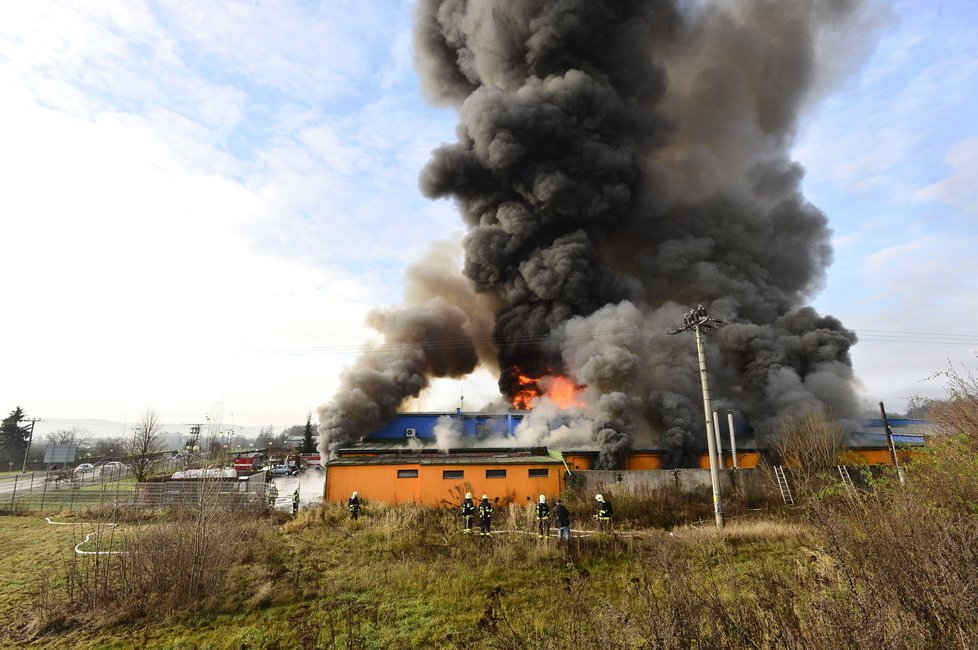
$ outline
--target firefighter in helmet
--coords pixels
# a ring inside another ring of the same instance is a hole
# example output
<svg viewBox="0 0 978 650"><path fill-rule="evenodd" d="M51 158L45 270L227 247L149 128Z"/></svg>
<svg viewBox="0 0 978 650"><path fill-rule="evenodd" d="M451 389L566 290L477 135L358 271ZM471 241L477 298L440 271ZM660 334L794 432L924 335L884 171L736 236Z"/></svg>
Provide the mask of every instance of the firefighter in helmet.
<svg viewBox="0 0 978 650"><path fill-rule="evenodd" d="M461 506L461 513L463 520L464 527L463 532L466 534L472 534L472 526L476 509L476 508L472 500L472 492L467 492Z"/></svg>
<svg viewBox="0 0 978 650"><path fill-rule="evenodd" d="M492 506L489 501L488 496L484 494L482 497L478 510L480 518L480 536L489 536L491 532L491 517L493 510Z"/></svg>
<svg viewBox="0 0 978 650"><path fill-rule="evenodd" d="M538 525L538 538L543 539L549 536L550 520L550 514L551 510L549 506L545 494L540 494L538 502L536 506L536 518Z"/></svg>
<svg viewBox="0 0 978 650"><path fill-rule="evenodd" d="M299 490L300 489L296 488L292 496L292 512L293 516L297 515L299 508Z"/></svg>
<svg viewBox="0 0 978 650"><path fill-rule="evenodd" d="M610 532L613 525L611 525L613 513L612 507L610 501L600 494L596 494L595 498L597 502L597 512L595 516L598 522L598 530L604 532Z"/></svg>
<svg viewBox="0 0 978 650"><path fill-rule="evenodd" d="M351 520L357 520L358 518L361 506L357 491L353 491L352 495L348 501L348 507Z"/></svg>

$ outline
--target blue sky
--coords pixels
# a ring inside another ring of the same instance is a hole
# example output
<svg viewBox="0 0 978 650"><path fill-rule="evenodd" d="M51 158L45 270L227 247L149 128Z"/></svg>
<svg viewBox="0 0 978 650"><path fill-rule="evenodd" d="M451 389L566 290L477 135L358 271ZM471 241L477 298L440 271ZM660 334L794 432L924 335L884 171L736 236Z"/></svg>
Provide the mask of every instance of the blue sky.
<svg viewBox="0 0 978 650"><path fill-rule="evenodd" d="M462 228L451 203L426 201L417 190L417 176L433 147L454 139L454 114L425 105L412 68L410 46L411 1L379 1L186 3L175 0L74 2L35 0L0 4L0 242L0 297L8 309L0 344L2 410L21 404L33 417L131 419L151 406L167 421L196 421L218 401L242 424L294 424L331 396L356 347L371 336L362 323L370 308L400 302L403 269L432 245L454 249ZM952 363L972 363L978 343L978 260L978 121L978 7L964 2L890 4L876 47L811 106L802 122L794 154L807 170L805 192L829 217L835 232L835 261L814 304L860 332L853 360L868 402L884 400L898 410L911 394L940 395L942 384L924 379ZM493 396L493 380L482 373L465 383L467 407ZM424 407L454 408L459 385L438 384Z"/></svg>

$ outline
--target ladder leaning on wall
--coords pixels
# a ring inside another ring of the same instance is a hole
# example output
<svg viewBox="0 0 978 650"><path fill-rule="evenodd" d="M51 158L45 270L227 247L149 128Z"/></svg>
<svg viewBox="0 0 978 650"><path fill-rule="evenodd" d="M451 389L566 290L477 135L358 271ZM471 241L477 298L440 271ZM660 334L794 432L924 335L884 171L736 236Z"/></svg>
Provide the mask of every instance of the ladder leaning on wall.
<svg viewBox="0 0 978 650"><path fill-rule="evenodd" d="M791 493L783 467L780 465L775 465L773 469L783 501L787 505L794 505L794 501Z"/></svg>
<svg viewBox="0 0 978 650"><path fill-rule="evenodd" d="M840 466L837 467L842 483L846 489L848 496L853 499L856 497L856 492L854 484L846 466Z"/></svg>

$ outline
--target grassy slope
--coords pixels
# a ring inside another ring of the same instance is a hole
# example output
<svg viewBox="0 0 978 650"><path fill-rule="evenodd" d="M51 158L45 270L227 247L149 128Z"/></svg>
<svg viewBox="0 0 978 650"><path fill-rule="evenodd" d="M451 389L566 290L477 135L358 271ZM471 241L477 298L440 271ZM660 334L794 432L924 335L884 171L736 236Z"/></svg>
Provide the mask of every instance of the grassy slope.
<svg viewBox="0 0 978 650"><path fill-rule="evenodd" d="M87 624L45 634L28 643L20 631L17 643L37 647L129 647L145 645L168 648L231 647L295 647L305 640L343 647L352 639L351 647L479 647L483 632L479 621L493 612L528 638L548 635L548 628L566 616L565 605L582 593L575 585L586 583L587 599L618 603L629 596L631 585L648 577L650 567L662 566L672 552L693 558L703 579L729 585L765 565L772 570L790 569L803 553L801 529L774 523L768 529L731 526L722 538L707 530L680 529L671 537L661 530L639 537L581 540L573 557L522 533L501 533L491 541L460 534L453 517L415 509L389 509L355 524L342 519L342 510L314 511L283 527L262 526L242 563L233 569L221 605L206 613L177 615L152 623ZM0 612L7 621L27 622L31 591L42 573L58 577L63 553L69 552L79 532L65 526L50 526L38 517L0 517L0 545L5 551L0 559L0 574L12 578Z"/></svg>

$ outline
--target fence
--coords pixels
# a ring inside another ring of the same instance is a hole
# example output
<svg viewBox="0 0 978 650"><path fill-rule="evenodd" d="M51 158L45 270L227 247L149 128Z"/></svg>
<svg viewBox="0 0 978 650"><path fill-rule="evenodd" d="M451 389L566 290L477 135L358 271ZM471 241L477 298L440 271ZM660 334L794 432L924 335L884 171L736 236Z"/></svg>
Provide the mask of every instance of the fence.
<svg viewBox="0 0 978 650"><path fill-rule="evenodd" d="M31 472L0 477L0 509L19 510L59 510L106 506L169 506L196 503L199 498L218 499L225 507L233 508L264 504L267 497L264 476L260 474L244 479L165 480L136 483L128 470L123 467L114 470L78 473L69 470L50 472Z"/></svg>

